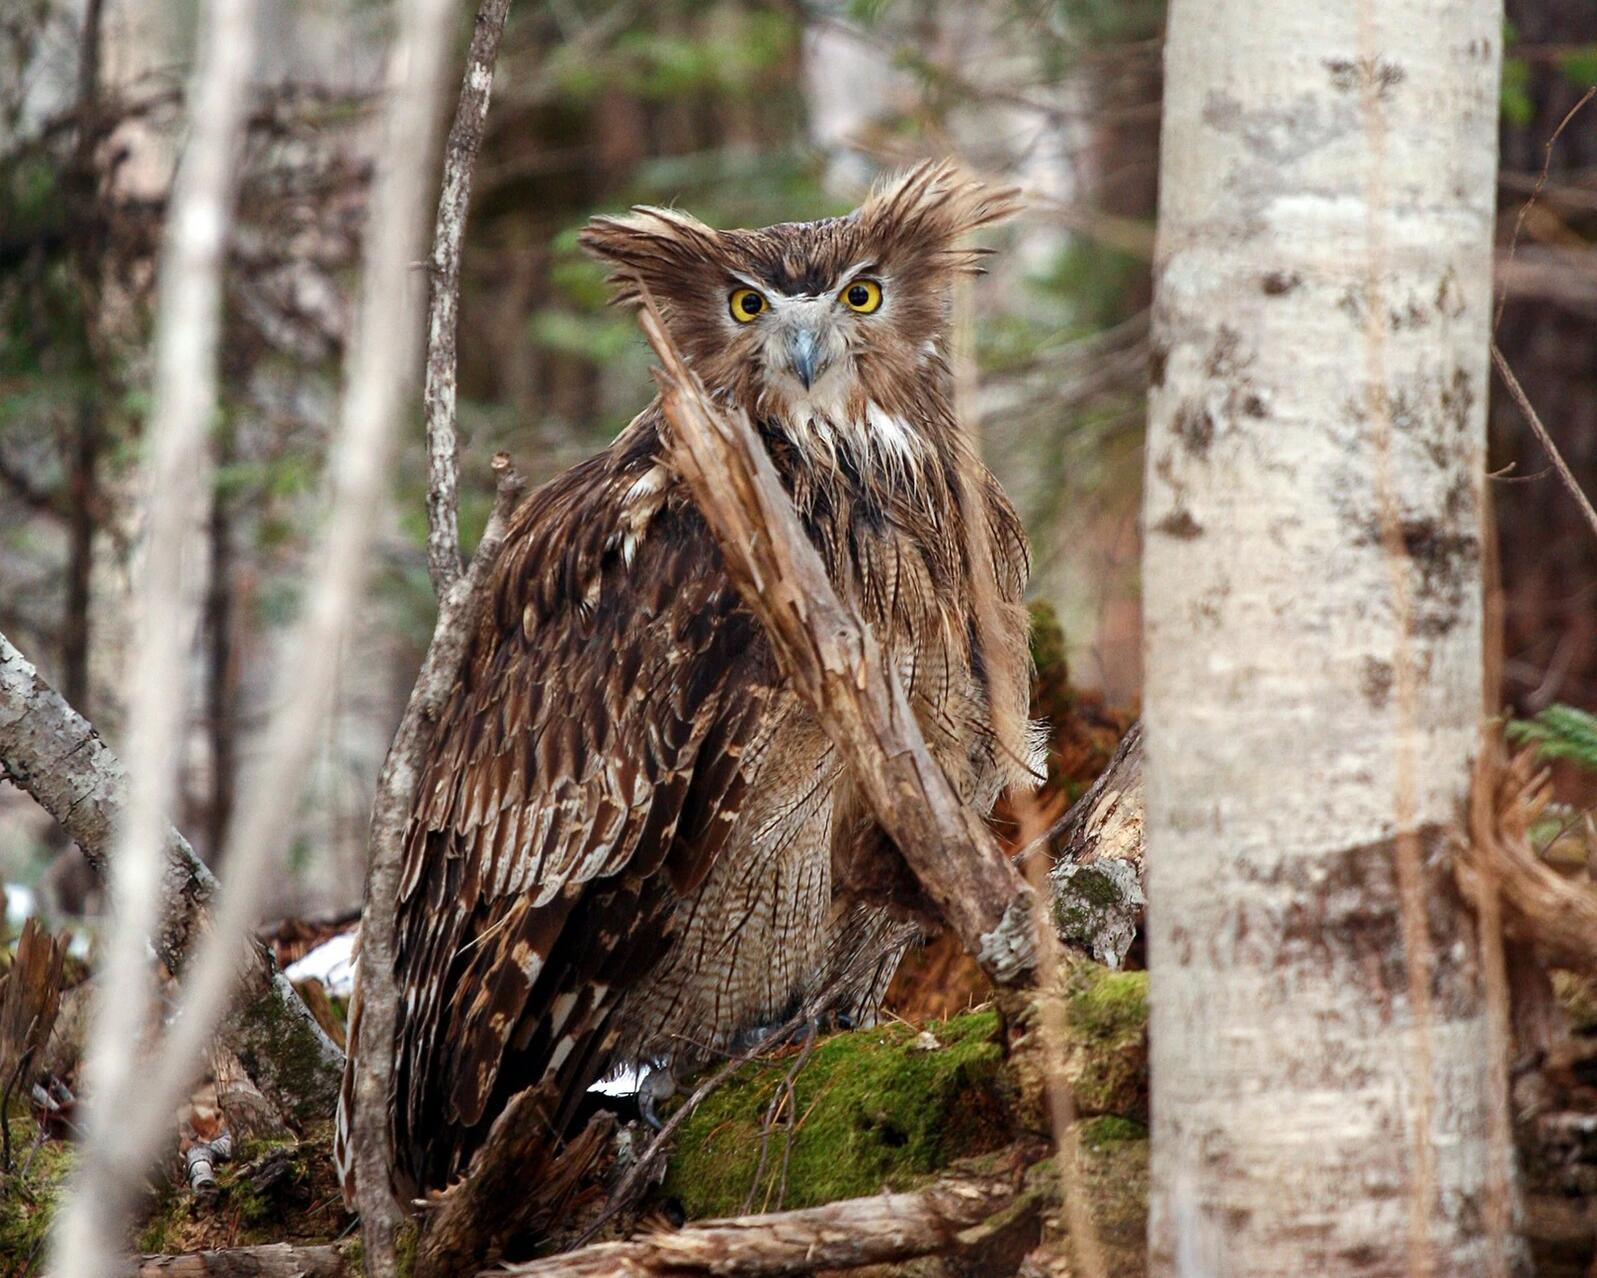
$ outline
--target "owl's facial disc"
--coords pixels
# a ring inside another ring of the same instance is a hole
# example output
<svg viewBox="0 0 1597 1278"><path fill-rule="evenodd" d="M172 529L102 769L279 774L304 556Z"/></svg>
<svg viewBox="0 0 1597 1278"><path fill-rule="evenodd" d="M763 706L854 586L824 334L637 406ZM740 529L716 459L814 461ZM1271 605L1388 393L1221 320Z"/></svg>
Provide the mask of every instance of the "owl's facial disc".
<svg viewBox="0 0 1597 1278"><path fill-rule="evenodd" d="M735 308L732 318L752 329L767 385L794 400L805 399L818 391L829 399L846 397L853 379L853 363L844 326L854 319L832 294L816 295L763 294L759 314L751 321L745 321Z"/></svg>

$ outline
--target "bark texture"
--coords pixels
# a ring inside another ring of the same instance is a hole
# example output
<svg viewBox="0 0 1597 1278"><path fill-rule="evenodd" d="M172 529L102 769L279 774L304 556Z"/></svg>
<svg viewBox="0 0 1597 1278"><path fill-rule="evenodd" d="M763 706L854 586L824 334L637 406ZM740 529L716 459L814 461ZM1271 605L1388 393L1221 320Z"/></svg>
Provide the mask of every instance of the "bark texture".
<svg viewBox="0 0 1597 1278"><path fill-rule="evenodd" d="M1476 933L1451 876L1477 745L1482 696L1482 485L1501 6L1491 0L1363 0L1351 5L1178 0L1171 5L1145 506L1146 708L1154 1139L1151 1272L1422 1274L1503 1272L1508 1187L1491 1177L1491 1057Z"/></svg>
<svg viewBox="0 0 1597 1278"><path fill-rule="evenodd" d="M1062 942L1112 967L1120 967L1142 926L1145 906L1144 812L1142 725L1132 724L1104 773L1045 836L1044 843L1054 864L1048 875L1055 924Z"/></svg>

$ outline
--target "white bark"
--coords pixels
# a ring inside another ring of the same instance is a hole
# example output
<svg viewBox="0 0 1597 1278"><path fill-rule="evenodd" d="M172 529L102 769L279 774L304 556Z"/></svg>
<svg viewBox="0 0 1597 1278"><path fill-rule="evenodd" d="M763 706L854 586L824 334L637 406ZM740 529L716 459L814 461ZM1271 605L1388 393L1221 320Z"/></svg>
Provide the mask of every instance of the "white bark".
<svg viewBox="0 0 1597 1278"><path fill-rule="evenodd" d="M161 921L168 809L175 794L179 736L185 695L184 662L195 622L202 578L197 495L208 492L211 475L209 434L215 409L222 267L233 206L255 32L254 0L205 7L203 51L192 89L193 128L176 177L160 270L153 390L143 490L147 537L133 599L136 631L129 726L132 766L127 807L110 873L113 921L97 994L85 1065L89 1099L82 1166L58 1232L56 1272L89 1278L114 1271L121 1215L148 1150L124 1120L141 1092L139 1050L155 987L147 948Z"/></svg>
<svg viewBox="0 0 1597 1278"><path fill-rule="evenodd" d="M1488 1034L1473 925L1452 884L1449 841L1461 829L1481 708L1481 515L1501 4L1496 0L1173 0L1169 24L1145 521L1147 806L1154 1139L1152 1273L1466 1274L1498 1271L1510 1188L1490 1174Z"/></svg>

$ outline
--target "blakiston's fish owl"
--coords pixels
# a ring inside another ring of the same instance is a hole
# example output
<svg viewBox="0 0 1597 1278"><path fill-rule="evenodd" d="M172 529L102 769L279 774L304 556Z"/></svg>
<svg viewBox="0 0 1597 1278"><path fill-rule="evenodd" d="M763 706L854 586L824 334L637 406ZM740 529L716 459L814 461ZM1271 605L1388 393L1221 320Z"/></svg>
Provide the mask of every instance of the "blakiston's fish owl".
<svg viewBox="0 0 1597 1278"><path fill-rule="evenodd" d="M877 1002L897 953L885 920L895 858L815 716L785 682L760 627L726 577L720 553L662 451L656 400L602 452L534 492L516 513L458 683L436 727L410 825L398 916L397 977L403 994L392 1107L401 1193L427 1193L459 1176L512 1094L546 1083L564 1124L594 1081L624 1064L700 1061L755 1028L785 1019L850 955L856 1012ZM711 393L748 411L838 589L869 623L899 673L936 757L964 798L986 810L1027 768L995 743L988 688L1007 689L1015 722L1026 714L1026 540L1011 504L970 451L955 419L947 343L952 288L980 259L963 237L1011 212L1014 202L929 163L880 188L853 214L815 222L719 232L678 211L646 207L589 224L580 243L613 267L620 302L636 301L639 279L657 300L675 339Z"/></svg>

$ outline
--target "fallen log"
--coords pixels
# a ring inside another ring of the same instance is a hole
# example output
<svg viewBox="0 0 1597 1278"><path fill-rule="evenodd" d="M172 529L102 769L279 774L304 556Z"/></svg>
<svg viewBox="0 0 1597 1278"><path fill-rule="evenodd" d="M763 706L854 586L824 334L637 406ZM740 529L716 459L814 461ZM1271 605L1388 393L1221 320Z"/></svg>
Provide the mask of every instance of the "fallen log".
<svg viewBox="0 0 1597 1278"><path fill-rule="evenodd" d="M129 1278L348 1278L360 1272L358 1266L352 1265L346 1247L334 1244L296 1246L285 1243L166 1255L144 1255L127 1272Z"/></svg>
<svg viewBox="0 0 1597 1278"><path fill-rule="evenodd" d="M872 1195L799 1210L708 1221L676 1231L651 1233L629 1241L596 1244L576 1252L492 1271L527 1278L587 1278L659 1275L804 1275L827 1269L847 1269L910 1259L951 1249L961 1231L982 1222L1012 1203L1020 1188L1020 1176L1012 1171L988 1176L950 1176L914 1192Z"/></svg>

